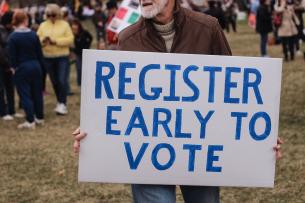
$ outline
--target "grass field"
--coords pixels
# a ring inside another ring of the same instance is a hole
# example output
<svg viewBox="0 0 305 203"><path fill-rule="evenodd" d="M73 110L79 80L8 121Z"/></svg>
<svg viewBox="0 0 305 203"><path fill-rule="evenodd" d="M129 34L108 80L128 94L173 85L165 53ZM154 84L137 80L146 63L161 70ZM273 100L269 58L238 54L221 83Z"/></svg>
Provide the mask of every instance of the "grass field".
<svg viewBox="0 0 305 203"><path fill-rule="evenodd" d="M72 90L77 94L68 98L69 115L63 117L55 115L53 111L56 103L53 91L49 83L48 90L50 94L45 97L45 115L46 125L33 131L21 131L16 129L17 124L23 119L9 122L0 121L0 202L7 203L16 202L20 203L33 202L55 203L70 202L131 202L130 185L114 184L93 184L77 182L77 166L78 158L72 152L72 145L73 141L71 133L79 124L80 92L75 81L75 70L72 66L71 78ZM221 191L221 202L238 203L266 203L271 202L282 203L305 203L305 197L305 112L305 63L303 57L298 57L294 62L284 63L282 80L282 84L279 135L284 139L285 143L282 147L284 157L277 163L275 187L271 189L261 188L237 188L223 187ZM259 56L259 50L258 36L246 24L239 24L238 33L231 33L227 35L230 44L234 55L245 56ZM274 57L281 57L281 46L274 46L269 48L269 56ZM182 203L182 198L178 190L177 200Z"/></svg>

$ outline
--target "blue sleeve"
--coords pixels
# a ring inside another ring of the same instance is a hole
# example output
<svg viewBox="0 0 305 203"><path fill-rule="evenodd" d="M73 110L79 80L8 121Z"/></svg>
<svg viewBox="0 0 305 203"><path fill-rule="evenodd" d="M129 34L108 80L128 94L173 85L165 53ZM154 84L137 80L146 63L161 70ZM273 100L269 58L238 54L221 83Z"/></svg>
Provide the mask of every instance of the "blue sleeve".
<svg viewBox="0 0 305 203"><path fill-rule="evenodd" d="M12 33L9 37L7 46L9 58L10 66L15 69L16 69L18 65L17 60L17 49L16 42L15 42L13 34Z"/></svg>

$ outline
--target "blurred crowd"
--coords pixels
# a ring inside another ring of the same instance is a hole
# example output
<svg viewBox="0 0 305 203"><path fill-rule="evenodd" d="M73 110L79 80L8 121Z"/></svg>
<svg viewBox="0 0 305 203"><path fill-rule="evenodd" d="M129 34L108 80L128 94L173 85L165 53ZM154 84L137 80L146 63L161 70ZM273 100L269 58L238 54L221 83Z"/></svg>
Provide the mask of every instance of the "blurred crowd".
<svg viewBox="0 0 305 203"><path fill-rule="evenodd" d="M91 9L91 5L80 3L76 9L67 5L60 7L58 4L52 3L35 6L14 9L10 9L7 1L2 1L0 8L1 21L0 30L0 115L3 120L12 120L16 117L22 117L22 114L16 113L15 104L15 88L19 97L19 108L25 111L25 122L18 125L18 128L35 128L35 125L44 125L44 106L43 97L48 94L46 87L46 78L48 76L52 84L56 97L56 105L54 110L57 115L65 115L68 113L67 102L67 96L75 94L71 92L69 79L70 71L70 66L75 62L77 77L77 85L81 86L81 77L82 49L90 49L94 36L98 40L97 49L115 49L117 42L117 34L105 29L115 14L118 7L117 2L112 0L105 4L105 9L102 8L104 4L96 2L94 10ZM88 18L92 19L97 33L91 33L84 28L81 21Z"/></svg>
<svg viewBox="0 0 305 203"><path fill-rule="evenodd" d="M305 58L305 52L304 47L302 51L303 42L305 41L304 25L303 14L305 10L305 0L259 0L258 6L251 10L251 16L253 16L254 25L256 30L260 35L260 50L262 56L267 56L267 44L282 44L283 57L286 62L295 60L295 55L301 55ZM273 33L273 37L268 37L268 33Z"/></svg>
<svg viewBox="0 0 305 203"><path fill-rule="evenodd" d="M68 96L72 94L69 79L71 64L75 64L77 76L77 85L81 86L82 49L90 49L93 39L97 40L96 49L117 50L118 34L106 29L116 13L122 1L113 0L69 1L63 4L57 4L53 1L11 10L8 0L2 0L0 7L1 24L0 29L0 117L4 120L11 120L24 115L16 113L15 104L15 89L17 90L19 101L18 108L23 109L25 113L25 122L18 125L18 128L35 128L35 125L44 125L44 96L48 94L46 87L46 77L49 77L56 95L56 104L54 110L57 115L64 115L68 114L67 101ZM305 41L303 15L305 8L305 0L258 0L247 1L225 0L209 0L200 5L192 0L180 0L181 6L211 15L217 18L223 30L237 32L237 20L240 8L245 9L250 25L260 34L260 52L262 57L267 57L267 45L281 43L283 47L283 56L286 61L294 60L296 54L304 54L301 50L302 41ZM82 20L92 21L96 33L91 33L83 27ZM267 35L272 32L272 36Z"/></svg>

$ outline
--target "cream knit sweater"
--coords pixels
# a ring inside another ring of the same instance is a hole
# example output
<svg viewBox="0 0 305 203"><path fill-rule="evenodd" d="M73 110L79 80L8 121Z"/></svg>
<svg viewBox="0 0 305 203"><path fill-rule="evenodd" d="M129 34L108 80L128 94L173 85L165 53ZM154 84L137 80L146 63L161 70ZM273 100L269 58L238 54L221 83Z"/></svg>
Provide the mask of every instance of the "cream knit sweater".
<svg viewBox="0 0 305 203"><path fill-rule="evenodd" d="M165 41L167 52L170 52L172 45L175 33L174 26L174 20L173 20L169 23L164 25L153 23L153 24L155 28L160 34Z"/></svg>

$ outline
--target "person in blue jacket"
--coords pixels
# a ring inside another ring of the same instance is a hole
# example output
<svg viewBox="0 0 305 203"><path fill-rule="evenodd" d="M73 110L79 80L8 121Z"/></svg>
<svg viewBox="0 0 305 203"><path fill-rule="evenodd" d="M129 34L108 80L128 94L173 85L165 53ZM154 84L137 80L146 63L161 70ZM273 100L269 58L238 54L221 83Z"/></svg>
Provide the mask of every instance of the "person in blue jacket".
<svg viewBox="0 0 305 203"><path fill-rule="evenodd" d="M24 11L18 10L13 14L13 24L15 28L14 32L10 34L8 42L8 50L10 61L11 66L14 71L14 78L17 90L21 100L21 103L26 115L26 121L23 123L18 125L18 128L25 128L34 129L37 124L44 124L43 105L42 73L43 59L41 45L38 37L35 32L31 31L28 27L28 19L27 15Z"/></svg>

